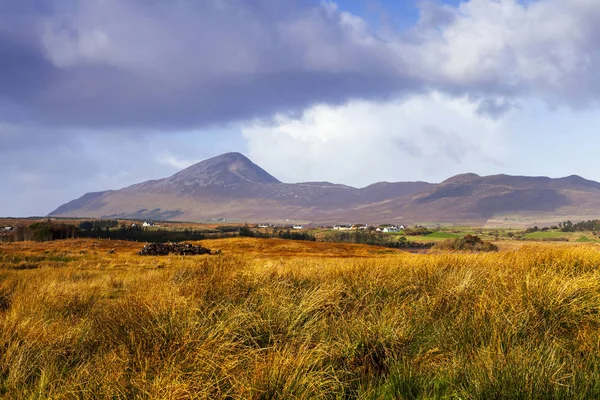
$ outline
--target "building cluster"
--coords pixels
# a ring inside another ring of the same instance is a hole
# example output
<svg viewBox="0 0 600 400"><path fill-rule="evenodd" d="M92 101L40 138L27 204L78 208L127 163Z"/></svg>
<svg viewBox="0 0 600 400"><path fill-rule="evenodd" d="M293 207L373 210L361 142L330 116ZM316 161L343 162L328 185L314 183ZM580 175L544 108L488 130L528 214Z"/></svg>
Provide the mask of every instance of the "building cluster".
<svg viewBox="0 0 600 400"><path fill-rule="evenodd" d="M402 225L399 226L395 225L382 225L375 230L378 232L382 232L386 233L391 232L400 232L398 231L403 230L406 228Z"/></svg>
<svg viewBox="0 0 600 400"><path fill-rule="evenodd" d="M141 226L147 228L148 227L155 227L156 225L151 221L144 221L142 225L141 223ZM134 222L134 223L131 224L132 229L133 228L137 228L136 227L140 226L139 224Z"/></svg>
<svg viewBox="0 0 600 400"><path fill-rule="evenodd" d="M400 225L388 224L376 226L370 226L366 224L336 224L332 226L319 226L320 229L325 229L341 231L354 231L373 230L379 232L387 233L398 232L405 229L405 225ZM261 223L254 226L257 228L273 228L280 227L301 230L305 228L305 226L301 224L289 225L284 225L284 226L273 224Z"/></svg>
<svg viewBox="0 0 600 400"><path fill-rule="evenodd" d="M262 223L255 226L258 228L275 228L279 226L275 224L273 224ZM304 225L299 224L295 224L293 225L286 225L282 227L285 228L290 228L298 230L304 229Z"/></svg>
<svg viewBox="0 0 600 400"><path fill-rule="evenodd" d="M399 225L381 225L376 228L363 224L336 224L330 229L342 231L353 230L374 230L378 232L398 232L406 228L402 225L398 226Z"/></svg>

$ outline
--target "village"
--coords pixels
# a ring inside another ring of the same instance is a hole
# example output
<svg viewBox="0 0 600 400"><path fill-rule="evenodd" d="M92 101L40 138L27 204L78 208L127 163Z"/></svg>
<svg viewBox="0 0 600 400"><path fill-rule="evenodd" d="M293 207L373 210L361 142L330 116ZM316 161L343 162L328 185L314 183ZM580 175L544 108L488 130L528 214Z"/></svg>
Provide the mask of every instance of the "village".
<svg viewBox="0 0 600 400"><path fill-rule="evenodd" d="M326 230L347 231L364 231L366 230L387 233L391 233L398 232L405 229L405 225L386 224L382 225L352 224L337 224L330 226L316 226L314 227L309 225L297 224L285 226L281 226L276 224L261 223L254 226L257 228L261 229L270 228L276 228L278 227L289 228L297 230L301 230L309 228L313 229L314 228Z"/></svg>
<svg viewBox="0 0 600 400"><path fill-rule="evenodd" d="M254 225L254 228L262 229L271 228L288 228L297 230L312 229L318 228L316 229L343 231L348 231L367 230L386 233L394 233L405 229L405 225L385 224L381 225L353 224L341 224L318 226L299 224L288 225L265 223L261 223ZM130 225L131 228L158 228L161 226L152 221L147 220L143 222L132 222ZM0 234L9 234L16 228L13 226L0 226Z"/></svg>

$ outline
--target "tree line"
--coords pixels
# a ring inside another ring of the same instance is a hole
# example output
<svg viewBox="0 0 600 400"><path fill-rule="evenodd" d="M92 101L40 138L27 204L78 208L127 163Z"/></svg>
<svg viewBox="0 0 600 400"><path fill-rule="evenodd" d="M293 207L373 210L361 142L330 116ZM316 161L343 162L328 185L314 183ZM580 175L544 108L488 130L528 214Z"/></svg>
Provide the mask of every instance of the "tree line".
<svg viewBox="0 0 600 400"><path fill-rule="evenodd" d="M291 230L288 228L274 228L269 232L263 232L252 230L247 224L239 228L239 236L244 237L267 238L277 238L289 240L314 241L317 240L315 236L308 233L309 232L295 231Z"/></svg>
<svg viewBox="0 0 600 400"><path fill-rule="evenodd" d="M409 241L404 237L397 238L396 236L383 234L378 232L360 231L338 231L328 234L323 241L330 242L345 243L358 244L373 245L392 248L403 249L427 249L432 247L434 243L422 243Z"/></svg>
<svg viewBox="0 0 600 400"><path fill-rule="evenodd" d="M157 229L147 229L137 225L119 225L117 220L100 220L84 221L76 225L47 221L39 222L26 226L22 225L18 226L8 235L0 237L3 241L23 241L27 240L40 241L47 241L74 238L86 238L120 240L158 243L192 241L214 238L236 237L275 238L288 240L317 241L316 236L304 231L297 231L287 228L274 228L268 232L263 232L252 229L247 225L243 226L222 226L211 229L198 230L192 229L177 230ZM402 249L424 249L432 247L433 243L420 243L408 241L405 237L398 237L377 232L365 231L341 231L333 232L321 240L328 242L363 244Z"/></svg>
<svg viewBox="0 0 600 400"><path fill-rule="evenodd" d="M117 220L102 220L84 221L76 225L55 222L49 220L41 222L37 222L30 225L17 225L10 233L0 236L0 240L12 242L33 240L40 242L76 238L88 238L150 242L178 242L205 239L210 233L210 237L230 237L236 235L216 230L212 231L187 229L179 231L175 230L158 229L154 230L145 229L138 225L132 226L122 224L119 228Z"/></svg>
<svg viewBox="0 0 600 400"><path fill-rule="evenodd" d="M595 219L593 220L583 221L574 223L570 221L566 221L559 224L559 228L564 232L593 231L600 231L600 220Z"/></svg>
<svg viewBox="0 0 600 400"><path fill-rule="evenodd" d="M48 221L34 223L28 226L24 225L18 225L8 234L0 236L0 241L7 241L11 242L24 241L29 241L29 240L41 242L55 240L74 238L78 237L78 228L73 225L62 223L53 223Z"/></svg>
<svg viewBox="0 0 600 400"><path fill-rule="evenodd" d="M117 220L93 220L80 222L77 226L63 223L58 223L48 220L43 222L38 222L28 226L18 225L10 234L0 236L0 241L27 241L31 240L40 242L72 238L81 238L104 239L159 243L191 241L239 236L263 238L278 238L290 240L300 240L317 241L314 236L306 232L295 232L288 229L275 228L269 233L254 231L247 226L219 226L214 229L191 229L187 228L182 230L154 229L146 229L138 224L132 225L119 224Z"/></svg>

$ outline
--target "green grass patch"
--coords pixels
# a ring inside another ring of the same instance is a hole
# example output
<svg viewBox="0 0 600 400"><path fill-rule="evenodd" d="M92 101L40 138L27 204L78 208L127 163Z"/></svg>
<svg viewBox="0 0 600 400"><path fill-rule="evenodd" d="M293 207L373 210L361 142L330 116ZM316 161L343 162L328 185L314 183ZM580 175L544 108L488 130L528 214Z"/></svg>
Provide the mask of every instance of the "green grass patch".
<svg viewBox="0 0 600 400"><path fill-rule="evenodd" d="M524 237L527 239L551 239L564 238L568 238L569 236L567 233L559 231L549 231L543 232L539 231L541 232L534 232L525 234Z"/></svg>
<svg viewBox="0 0 600 400"><path fill-rule="evenodd" d="M421 235L417 236L406 236L406 238L412 242L423 243L437 242L442 241L447 239L438 237L433 237L430 235Z"/></svg>
<svg viewBox="0 0 600 400"><path fill-rule="evenodd" d="M426 237L430 238L448 239L455 238L459 238L464 236L456 233L445 232L443 231L437 231L439 232L434 232Z"/></svg>

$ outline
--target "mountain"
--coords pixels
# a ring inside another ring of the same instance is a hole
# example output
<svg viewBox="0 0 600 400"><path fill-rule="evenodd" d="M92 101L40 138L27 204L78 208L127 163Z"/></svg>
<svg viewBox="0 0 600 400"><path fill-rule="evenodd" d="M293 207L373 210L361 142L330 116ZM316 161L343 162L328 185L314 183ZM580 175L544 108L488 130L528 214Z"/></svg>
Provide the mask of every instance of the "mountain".
<svg viewBox="0 0 600 400"><path fill-rule="evenodd" d="M501 175L483 176L472 174L463 174L452 177L429 189L406 198L392 199L366 208L372 218L379 220L385 217L395 220L414 220L441 223L464 223L514 226L531 223L555 223L569 219L577 220L600 217L600 183L588 180L575 175L564 178L532 177Z"/></svg>
<svg viewBox="0 0 600 400"><path fill-rule="evenodd" d="M143 190L147 189L156 190L160 190L163 186L167 186L171 190L179 190L183 191L196 190L200 190L206 187L229 187L243 185L266 184L276 184L281 182L251 161L243 155L239 153L227 153L193 165L177 173L169 178L154 181L150 181L131 186L130 189L135 190Z"/></svg>
<svg viewBox="0 0 600 400"><path fill-rule="evenodd" d="M483 177L475 174L457 175L439 184L420 182L379 182L363 188L358 188L326 182L283 183L239 153L227 153L195 164L167 178L143 182L118 190L90 193L57 208L50 216L200 221L223 218L240 221L261 221L296 220L324 223L344 222L465 223L497 225L556 221L597 217L596 210L600 210L600 183L573 176L558 179L501 175Z"/></svg>

